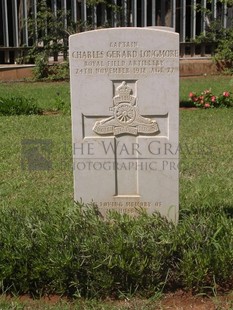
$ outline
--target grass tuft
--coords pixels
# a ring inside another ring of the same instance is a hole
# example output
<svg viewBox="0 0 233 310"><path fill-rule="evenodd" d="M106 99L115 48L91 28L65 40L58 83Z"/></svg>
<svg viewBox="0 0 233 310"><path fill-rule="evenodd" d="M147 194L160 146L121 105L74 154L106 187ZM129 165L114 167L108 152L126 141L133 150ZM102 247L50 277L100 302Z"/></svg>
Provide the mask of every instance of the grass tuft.
<svg viewBox="0 0 233 310"><path fill-rule="evenodd" d="M31 98L28 98L20 96L10 96L12 97L8 97L0 98L0 115L6 116L15 115L25 115L40 114L42 113L42 109L37 106L35 99Z"/></svg>
<svg viewBox="0 0 233 310"><path fill-rule="evenodd" d="M117 298L138 294L145 297L153 296L156 291L167 290L178 286L184 289L192 289L196 292L204 292L206 287L212 287L216 284L221 285L231 285L233 258L233 224L227 217L223 209L214 210L210 213L205 209L184 216L177 227L157 214L152 216L142 213L137 218L111 213L106 221L101 219L92 207L83 209L79 204L62 208L52 209L48 207L18 209L10 207L0 209L0 232L1 238L0 267L1 289L2 293L27 294L34 296L41 296L47 294L63 294L74 297L103 298L109 296Z"/></svg>

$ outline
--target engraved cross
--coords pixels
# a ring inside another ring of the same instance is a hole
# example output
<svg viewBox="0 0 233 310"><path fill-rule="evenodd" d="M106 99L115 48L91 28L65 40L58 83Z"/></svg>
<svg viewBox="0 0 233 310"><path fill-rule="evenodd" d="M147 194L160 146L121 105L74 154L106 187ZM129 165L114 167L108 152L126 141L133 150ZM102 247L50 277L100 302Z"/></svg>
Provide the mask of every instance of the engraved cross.
<svg viewBox="0 0 233 310"><path fill-rule="evenodd" d="M97 117L88 116L89 119L99 119L94 124L92 131L97 134L97 139L101 137L101 139L106 151L106 143L108 143L110 138L113 141L112 150L114 154L114 161L113 166L115 182L115 197L139 197L138 173L143 164L139 148L139 138L143 136L156 136L160 131L157 121L155 119L157 115L141 116L137 102L137 97L132 95L132 90L126 82L127 81L122 81L120 85L116 89L116 93L113 99L113 105L109 110L113 112L111 116L104 118L103 116Z"/></svg>

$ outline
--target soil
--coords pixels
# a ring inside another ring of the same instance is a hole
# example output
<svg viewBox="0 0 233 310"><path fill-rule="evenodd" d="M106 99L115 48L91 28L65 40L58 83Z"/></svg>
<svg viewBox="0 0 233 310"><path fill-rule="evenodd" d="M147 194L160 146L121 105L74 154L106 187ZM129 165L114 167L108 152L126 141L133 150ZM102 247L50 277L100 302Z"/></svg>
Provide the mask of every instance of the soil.
<svg viewBox="0 0 233 310"><path fill-rule="evenodd" d="M215 297L200 296L194 296L190 293L182 291L176 291L178 292L163 295L161 299L153 301L145 300L137 298L127 299L118 301L116 300L110 300L102 301L103 306L105 304L111 306L120 310L127 309L132 310L136 309L159 310L215 310L233 310L233 292ZM38 300L34 300L27 295L24 295L17 298L17 300L28 306L30 305L30 309L36 308L37 309L43 309L43 304L47 304L56 307L56 304L58 304L62 301L66 303L69 299L54 295L43 297ZM14 298L8 297L5 298L10 301ZM79 301L84 304L86 302ZM71 307L72 310L72 303L70 303ZM40 305L38 308L38 304Z"/></svg>
<svg viewBox="0 0 233 310"><path fill-rule="evenodd" d="M175 293L165 294L159 301L149 302L148 304L148 300L141 300L133 299L129 301L125 301L126 309L135 310L133 309L158 310L217 310L233 310L233 295L224 295L216 297L198 296L194 296L190 293L188 293L181 291Z"/></svg>
<svg viewBox="0 0 233 310"><path fill-rule="evenodd" d="M164 297L161 303L161 305L165 308L160 308L163 309L186 309L201 310L205 310L230 309L228 310L233 309L233 295L229 295L214 297L193 296L189 293L185 293L181 291L179 292L174 293L176 294L169 294Z"/></svg>

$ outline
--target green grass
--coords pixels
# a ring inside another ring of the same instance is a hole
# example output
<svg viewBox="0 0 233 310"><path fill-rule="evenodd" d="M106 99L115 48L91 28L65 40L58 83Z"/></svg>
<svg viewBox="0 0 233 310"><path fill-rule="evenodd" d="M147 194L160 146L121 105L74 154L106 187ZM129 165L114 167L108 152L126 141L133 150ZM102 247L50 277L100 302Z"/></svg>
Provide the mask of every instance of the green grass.
<svg viewBox="0 0 233 310"><path fill-rule="evenodd" d="M86 218L82 217L77 206L73 206L73 178L72 163L71 122L69 114L50 116L16 116L0 117L0 213L0 288L2 292L27 293L37 296L48 293L68 294L72 296L101 297L111 296L127 298L137 293L143 296L154 296L161 292L179 287L199 292L215 290L217 285L232 289L233 241L233 166L232 162L233 144L233 109L210 109L212 110L180 110L180 144L181 148L180 173L180 220L177 227L160 218L143 216L136 219L113 217L110 222L103 222L92 213L88 213ZM21 168L22 152L22 141L26 139L48 140L52 142L51 159L53 169L46 171L29 171ZM34 84L27 84L29 94L33 96L33 87L46 85L52 94L59 84L61 89L68 89L68 83ZM50 102L45 107L50 108Z"/></svg>
<svg viewBox="0 0 233 310"><path fill-rule="evenodd" d="M54 302L52 299L50 302L48 297L47 301L37 300L29 300L21 301L17 298L13 298L10 300L6 298L2 297L0 300L0 310L27 310L31 309L44 310L127 310L131 309L138 310L154 310L157 303L153 302L149 302L145 300L143 301L139 300L125 301L118 302L106 301L103 302L95 300L87 301L81 300L77 301L69 302L64 299L59 301Z"/></svg>
<svg viewBox="0 0 233 310"><path fill-rule="evenodd" d="M180 174L180 190L181 208L188 208L194 206L200 207L203 205L233 207L233 167L232 162L233 142L233 109L214 109L210 110L181 111L180 139L181 149Z"/></svg>
<svg viewBox="0 0 233 310"><path fill-rule="evenodd" d="M64 109L69 112L70 108L70 101L69 82L24 82L18 83L0 83L0 97L10 96L24 96L28 98L33 97L41 108L47 110L55 110L64 103ZM180 101L187 101L190 91L199 93L206 89L210 89L211 88L214 95L218 95L225 91L229 91L233 92L233 77L229 76L206 76L208 77L190 78L185 78L181 79L180 86Z"/></svg>
<svg viewBox="0 0 233 310"><path fill-rule="evenodd" d="M69 116L57 115L59 116L20 116L2 117L0 123L1 139L0 146L1 144L0 152L1 164L0 168L1 180L0 179L1 186L0 190L1 196L1 204L22 207L26 205L33 206L50 205L53 209L53 205L66 203L72 200L73 194L72 175L71 122ZM52 170L47 171L29 171L21 169L21 141L24 139L43 139L52 140L52 150L51 154Z"/></svg>
<svg viewBox="0 0 233 310"><path fill-rule="evenodd" d="M51 205L71 201L73 193L72 174L71 125L70 117L66 115L56 116L33 116L1 117L0 128L1 134L0 151L1 165L0 169L1 177L1 204L22 206L26 204L35 205L47 204ZM232 159L233 145L233 110L224 109L218 110L209 110L181 111L180 134L181 159L180 164L180 190L181 208L187 208L194 206L201 206L206 204L225 207L233 205L233 181L232 177L233 171ZM21 143L22 139L43 139L52 140L52 150L51 154L52 170L47 172L21 170Z"/></svg>
<svg viewBox="0 0 233 310"><path fill-rule="evenodd" d="M71 123L69 115L58 115L54 116L33 116L1 117L0 128L1 133L0 154L2 164L0 168L1 178L1 187L2 203L22 205L27 202L33 204L38 201L38 205L44 201L50 204L58 200L63 202L72 199L72 176ZM233 191L232 174L232 167L233 109L218 109L205 111L181 111L180 133L181 153L181 173L180 186L181 208L195 205L211 204L228 206L232 204ZM47 173L40 171L27 172L21 170L21 139L50 139L53 144L51 158L53 165L53 169ZM19 83L13 85L7 90L12 92L18 89L17 96L24 90L25 95L29 94L36 97L43 90L44 98L49 98L49 94L55 94L60 88L64 93L68 92L68 83ZM190 80L181 80L181 89L185 86ZM11 84L0 84L0 96L2 87ZM47 181L52 187L43 186ZM50 103L46 107L53 107ZM196 81L192 79L192 84ZM63 100L68 100L65 96Z"/></svg>
<svg viewBox="0 0 233 310"><path fill-rule="evenodd" d="M224 91L228 91L233 92L233 77L231 76L202 76L204 77L194 78L182 78L180 82L180 101L187 101L190 92L200 93L205 90L207 89L211 89L213 94L215 95L219 95L220 94Z"/></svg>
<svg viewBox="0 0 233 310"><path fill-rule="evenodd" d="M45 110L56 110L59 105L63 102L67 105L67 109L70 105L69 83L67 82L25 82L15 83L0 83L0 98L3 97L13 96L17 97L19 96L23 96L27 98L34 98L36 101L39 107Z"/></svg>
<svg viewBox="0 0 233 310"><path fill-rule="evenodd" d="M64 299L56 301L52 299L47 298L47 300L38 300L26 299L23 301L17 298L12 298L10 299L4 296L0 297L0 310L29 310L33 309L42 310L132 310L160 310L173 309L178 309L172 301L169 304L165 298L165 302L151 299L149 300L134 298L116 301L110 300L99 301L97 300L81 300L69 302ZM227 309L231 310L233 306L233 302L230 295L229 295L228 299L224 300L221 298L216 297L211 300L205 298L186 301L184 295L180 297L181 304L183 300L184 306L197 307L201 304L203 308L204 307L213 308L217 310ZM179 309L184 309L181 307ZM189 294L188 297L190 299ZM177 295L176 298L177 301Z"/></svg>

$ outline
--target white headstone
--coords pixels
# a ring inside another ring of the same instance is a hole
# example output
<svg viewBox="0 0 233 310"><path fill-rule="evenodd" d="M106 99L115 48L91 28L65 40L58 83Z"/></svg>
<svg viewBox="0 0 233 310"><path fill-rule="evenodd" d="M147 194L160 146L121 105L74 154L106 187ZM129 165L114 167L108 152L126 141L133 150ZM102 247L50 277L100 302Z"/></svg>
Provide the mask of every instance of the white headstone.
<svg viewBox="0 0 233 310"><path fill-rule="evenodd" d="M178 218L178 167L179 87L179 36L175 32L153 28L117 28L91 31L70 36L69 53L70 59L73 141L74 173L74 200L86 203L95 203L104 216L108 210L115 210L121 213L136 214L138 209L144 209L150 214L157 211L167 218L176 222Z"/></svg>

